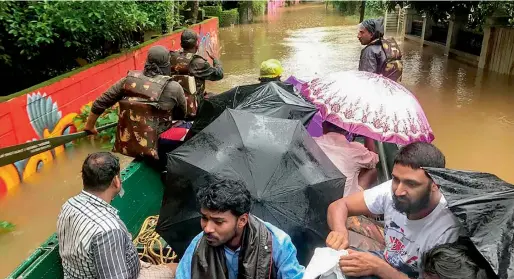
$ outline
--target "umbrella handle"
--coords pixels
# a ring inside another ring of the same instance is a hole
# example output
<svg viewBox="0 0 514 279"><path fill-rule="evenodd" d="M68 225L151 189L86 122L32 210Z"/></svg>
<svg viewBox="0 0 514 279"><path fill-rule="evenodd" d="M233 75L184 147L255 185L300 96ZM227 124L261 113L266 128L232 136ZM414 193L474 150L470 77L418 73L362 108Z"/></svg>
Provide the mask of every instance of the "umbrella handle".
<svg viewBox="0 0 514 279"><path fill-rule="evenodd" d="M391 179L390 171L389 171L385 153L385 149L383 143L379 141L377 141L379 156L380 161L382 168L383 174L387 181Z"/></svg>

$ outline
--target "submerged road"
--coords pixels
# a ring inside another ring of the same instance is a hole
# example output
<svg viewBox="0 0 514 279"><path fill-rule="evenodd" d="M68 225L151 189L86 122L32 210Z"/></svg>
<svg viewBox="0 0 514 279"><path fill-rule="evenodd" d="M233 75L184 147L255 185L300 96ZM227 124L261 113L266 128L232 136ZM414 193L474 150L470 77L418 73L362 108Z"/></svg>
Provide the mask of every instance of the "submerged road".
<svg viewBox="0 0 514 279"><path fill-rule="evenodd" d="M404 57L404 77L402 83L416 95L424 109L436 136L435 144L446 154L448 167L477 170L493 173L514 184L514 174L511 170L514 160L514 86L508 77L489 73L482 73L476 68L445 57L442 51L431 47L422 48L416 43L399 39ZM298 5L293 7L284 8L274 15L268 15L257 23L219 29L219 38L222 49L221 59L225 72L225 79L216 83L208 83L207 89L212 92L221 92L237 85L257 82L259 65L263 60L274 58L281 60L285 69L284 78L292 74L302 78L325 74L335 71L357 69L359 55L362 47L356 38L357 26L331 9L326 10L324 5ZM33 176L12 195L0 200L0 220L10 220L18 226L14 232L0 236L0 277L5 277L51 234L55 231L57 215L64 201L81 190L80 167L87 154L100 149L90 146L82 146L56 161L53 167L45 169L41 174ZM124 159L124 165L130 160Z"/></svg>

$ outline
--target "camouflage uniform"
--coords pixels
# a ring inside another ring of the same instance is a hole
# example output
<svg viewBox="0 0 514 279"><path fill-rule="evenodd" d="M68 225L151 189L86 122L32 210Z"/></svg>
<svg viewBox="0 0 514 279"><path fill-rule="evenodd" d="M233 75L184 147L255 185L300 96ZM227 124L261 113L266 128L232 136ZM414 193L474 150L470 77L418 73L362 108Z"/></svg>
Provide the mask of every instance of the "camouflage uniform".
<svg viewBox="0 0 514 279"><path fill-rule="evenodd" d="M213 66L211 66L207 60L201 56L193 53L184 52L183 49L179 51L171 51L170 53L171 75L187 75L195 77L196 89L196 100L186 88L184 89L187 100L187 106L189 111L194 111L194 113L188 113L188 115L195 115L197 106L204 97L205 91L205 80L215 81L223 79L223 70L220 63L217 59L213 59Z"/></svg>
<svg viewBox="0 0 514 279"><path fill-rule="evenodd" d="M91 111L98 115L102 114L104 110L119 102L119 119L113 151L132 157L148 157L158 159L157 150L157 146L159 135L171 127L173 118L184 119L186 108L186 102L182 88L178 83L171 81L171 77L162 75L157 75L154 77L145 76L141 71L130 71L127 76L119 81L105 93L94 102Z"/></svg>

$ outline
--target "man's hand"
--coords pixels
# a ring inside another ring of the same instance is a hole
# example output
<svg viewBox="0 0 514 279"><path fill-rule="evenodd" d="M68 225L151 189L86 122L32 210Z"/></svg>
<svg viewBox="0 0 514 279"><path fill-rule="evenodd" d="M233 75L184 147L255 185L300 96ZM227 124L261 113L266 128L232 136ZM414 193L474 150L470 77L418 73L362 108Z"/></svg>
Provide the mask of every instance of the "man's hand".
<svg viewBox="0 0 514 279"><path fill-rule="evenodd" d="M349 245L348 238L348 232L345 228L344 230L336 231L331 231L328 236L326 240L326 243L327 247L337 250L340 250L347 249Z"/></svg>
<svg viewBox="0 0 514 279"><path fill-rule="evenodd" d="M88 132L88 135L97 135L98 133L95 127L94 126L90 127L86 125L84 129L84 132L85 130L87 134Z"/></svg>
<svg viewBox="0 0 514 279"><path fill-rule="evenodd" d="M98 133L98 132L95 127L97 119L98 119L100 115L98 115L92 112L91 111L86 122L84 129L89 135L97 135Z"/></svg>
<svg viewBox="0 0 514 279"><path fill-rule="evenodd" d="M348 250L349 255L340 257L339 265L344 275L358 277L376 275L378 269L381 264L382 260L376 256L366 252L360 252L352 250Z"/></svg>
<svg viewBox="0 0 514 279"><path fill-rule="evenodd" d="M221 52L221 47L217 48L213 41L212 40L209 44L208 49L206 49L206 52L209 57L214 60L214 59L219 58L220 50Z"/></svg>

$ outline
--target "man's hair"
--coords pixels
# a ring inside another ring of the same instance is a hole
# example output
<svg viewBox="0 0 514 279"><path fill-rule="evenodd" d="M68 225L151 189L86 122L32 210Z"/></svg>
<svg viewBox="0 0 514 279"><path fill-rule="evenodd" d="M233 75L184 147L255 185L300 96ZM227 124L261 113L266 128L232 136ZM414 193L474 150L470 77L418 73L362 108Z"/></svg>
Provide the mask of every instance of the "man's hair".
<svg viewBox="0 0 514 279"><path fill-rule="evenodd" d="M120 168L119 159L115 156L109 152L98 152L89 155L85 160L82 167L82 177L84 188L85 190L89 190L97 192L102 192L106 190L110 185L115 177L120 174Z"/></svg>
<svg viewBox="0 0 514 279"><path fill-rule="evenodd" d="M346 135L347 133L347 131L340 127L328 121L324 121L322 124L323 131L330 132L338 133L341 134Z"/></svg>
<svg viewBox="0 0 514 279"><path fill-rule="evenodd" d="M181 35L181 47L185 50L191 49L195 47L197 43L198 39L198 37L196 33L192 30L188 29L186 31L185 29Z"/></svg>
<svg viewBox="0 0 514 279"><path fill-rule="evenodd" d="M257 79L261 82L266 82L281 81L280 79L282 78L279 76L271 78L262 77L260 77Z"/></svg>
<svg viewBox="0 0 514 279"><path fill-rule="evenodd" d="M416 169L423 167L441 168L445 168L445 157L439 149L433 145L429 143L423 142L415 142L404 146L399 151L396 155L394 161L394 165L398 164L403 166L407 166Z"/></svg>
<svg viewBox="0 0 514 279"><path fill-rule="evenodd" d="M251 195L249 191L246 187L243 182L235 180L225 180L217 179L214 181L210 181L199 189L197 193L197 202L200 207L207 210L221 212L231 211L231 213L238 217L246 213L250 213L251 203Z"/></svg>
<svg viewBox="0 0 514 279"><path fill-rule="evenodd" d="M458 243L447 243L435 247L425 253L422 260L422 269L425 273L439 276L442 279L460 279L464 278L477 279L488 279L486 270L480 267L472 258L470 249L466 245Z"/></svg>

